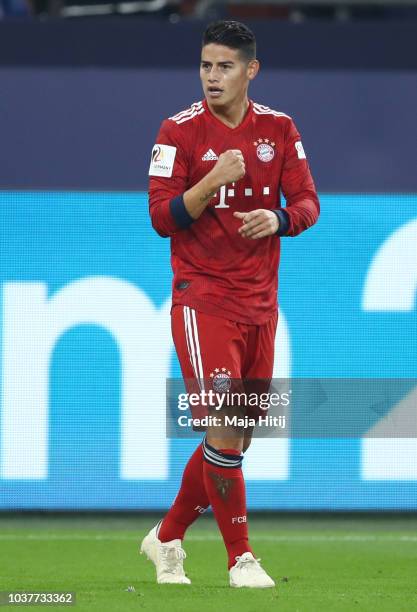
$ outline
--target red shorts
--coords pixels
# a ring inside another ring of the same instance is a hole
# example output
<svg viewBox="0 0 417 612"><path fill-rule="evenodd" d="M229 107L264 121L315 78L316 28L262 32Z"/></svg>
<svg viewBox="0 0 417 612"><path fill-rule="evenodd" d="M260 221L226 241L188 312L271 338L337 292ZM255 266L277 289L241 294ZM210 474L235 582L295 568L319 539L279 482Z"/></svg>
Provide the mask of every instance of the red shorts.
<svg viewBox="0 0 417 612"><path fill-rule="evenodd" d="M278 312L264 325L251 325L203 313L182 305L174 305L171 312L172 334L183 377L189 393L194 392L196 388L220 390L227 387L228 380L237 381L256 381L261 381L261 391L268 390L273 371L275 337L278 318Z"/></svg>

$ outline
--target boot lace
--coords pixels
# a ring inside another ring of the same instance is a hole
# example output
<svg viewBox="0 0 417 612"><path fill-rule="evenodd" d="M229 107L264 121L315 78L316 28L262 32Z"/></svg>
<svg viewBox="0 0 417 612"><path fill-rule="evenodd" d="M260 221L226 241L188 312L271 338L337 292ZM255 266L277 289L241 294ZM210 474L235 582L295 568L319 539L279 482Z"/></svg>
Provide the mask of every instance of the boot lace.
<svg viewBox="0 0 417 612"><path fill-rule="evenodd" d="M260 558L256 559L252 557L246 557L242 556L236 556L235 558L237 562L236 566L240 569L250 569L251 567L252 566L259 567L259 563L261 560Z"/></svg>
<svg viewBox="0 0 417 612"><path fill-rule="evenodd" d="M162 562L162 570L165 572L175 574L183 574L183 569L182 564L184 559L186 558L186 554L184 550L179 546L162 546L161 550Z"/></svg>

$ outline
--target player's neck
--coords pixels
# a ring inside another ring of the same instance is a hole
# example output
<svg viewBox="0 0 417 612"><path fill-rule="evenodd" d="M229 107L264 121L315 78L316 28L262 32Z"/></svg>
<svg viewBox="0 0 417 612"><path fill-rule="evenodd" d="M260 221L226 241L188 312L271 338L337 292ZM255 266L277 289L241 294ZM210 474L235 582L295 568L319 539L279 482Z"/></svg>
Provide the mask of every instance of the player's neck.
<svg viewBox="0 0 417 612"><path fill-rule="evenodd" d="M227 126L231 128L235 128L241 124L245 116L249 106L249 101L247 97L239 103L235 103L229 107L223 107L213 108L207 100L207 103L211 113L218 119Z"/></svg>

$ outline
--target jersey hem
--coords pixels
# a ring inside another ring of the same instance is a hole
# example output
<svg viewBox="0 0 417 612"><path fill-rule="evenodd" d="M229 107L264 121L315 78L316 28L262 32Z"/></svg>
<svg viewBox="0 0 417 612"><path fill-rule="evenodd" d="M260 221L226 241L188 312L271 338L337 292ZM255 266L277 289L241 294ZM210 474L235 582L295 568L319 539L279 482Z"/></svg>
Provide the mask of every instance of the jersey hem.
<svg viewBox="0 0 417 612"><path fill-rule="evenodd" d="M266 313L265 316L260 316L255 319L251 317L246 317L240 313L237 313L220 306L196 299L188 299L174 298L172 303L171 312L173 307L177 305L187 306L203 313L225 319L249 325L265 325L275 316L278 310L278 305L270 312Z"/></svg>

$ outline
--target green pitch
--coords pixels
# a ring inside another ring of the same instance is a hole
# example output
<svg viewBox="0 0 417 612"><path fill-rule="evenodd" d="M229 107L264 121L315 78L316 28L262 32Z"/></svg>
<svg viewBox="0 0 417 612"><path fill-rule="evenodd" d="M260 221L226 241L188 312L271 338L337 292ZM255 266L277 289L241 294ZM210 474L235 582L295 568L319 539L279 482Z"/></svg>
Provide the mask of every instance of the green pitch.
<svg viewBox="0 0 417 612"><path fill-rule="evenodd" d="M417 518L409 516L388 518L378 517L287 518L278 515L261 518L250 517L251 540L255 553L277 584L276 589L257 590L247 589L231 589L228 585L225 551L212 518L203 516L189 531L184 546L187 553L185 569L194 584L188 586L155 584L153 565L137 553L138 542L156 522L156 517L33 517L0 516L0 591L76 591L77 605L66 609L78 611L95 611L206 612L259 612L274 610L281 612L348 611L409 612L417 609ZM49 610L64 610L66 606L48 606Z"/></svg>

